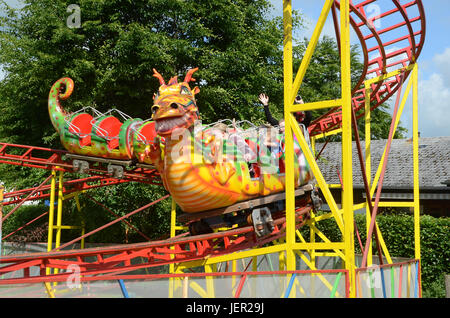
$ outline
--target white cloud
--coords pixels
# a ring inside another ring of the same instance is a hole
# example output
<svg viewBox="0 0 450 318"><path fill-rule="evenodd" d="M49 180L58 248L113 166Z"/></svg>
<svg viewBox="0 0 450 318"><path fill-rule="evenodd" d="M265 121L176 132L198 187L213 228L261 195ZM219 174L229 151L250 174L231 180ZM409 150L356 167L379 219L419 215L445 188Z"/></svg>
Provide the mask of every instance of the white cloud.
<svg viewBox="0 0 450 318"><path fill-rule="evenodd" d="M441 54L436 54L433 59L433 61L436 65L442 74L443 78L446 83L450 83L450 48L446 48L444 52Z"/></svg>
<svg viewBox="0 0 450 318"><path fill-rule="evenodd" d="M450 136L450 127L449 123L450 107L450 89L449 82L444 80L445 76L439 73L432 73L427 79L419 81L419 130L425 130L423 136Z"/></svg>
<svg viewBox="0 0 450 318"><path fill-rule="evenodd" d="M419 130L422 137L427 137L450 136L450 125L448 121L450 117L450 48L446 48L443 53L437 53L431 60L420 61L419 66L419 81L418 85L419 109ZM409 130L407 136L412 136L412 93L410 92L408 97L408 101L401 117L401 125ZM390 113L392 114L397 96L396 94L389 99ZM402 95L406 91L407 81L403 85ZM411 76L407 80L411 80ZM424 63L426 67L423 67Z"/></svg>
<svg viewBox="0 0 450 318"><path fill-rule="evenodd" d="M424 136L450 136L450 126L449 122L450 112L450 46L441 53L436 53L432 60L431 65L432 73L426 78L420 72L419 89L419 130L424 130Z"/></svg>

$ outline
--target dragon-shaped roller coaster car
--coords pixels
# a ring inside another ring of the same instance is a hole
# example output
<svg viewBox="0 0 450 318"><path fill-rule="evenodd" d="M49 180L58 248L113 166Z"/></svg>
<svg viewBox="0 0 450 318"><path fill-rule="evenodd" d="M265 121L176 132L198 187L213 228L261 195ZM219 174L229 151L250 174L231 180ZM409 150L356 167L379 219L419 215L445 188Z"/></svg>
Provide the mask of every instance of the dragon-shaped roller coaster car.
<svg viewBox="0 0 450 318"><path fill-rule="evenodd" d="M126 117L123 123L115 116L96 113L96 118L84 111L73 113L66 113L59 102L70 97L74 87L73 81L67 77L59 80L51 87L48 106L51 120L60 137L63 146L70 152L82 156L99 157L115 160L130 160L155 166L159 173L166 189L181 209L189 216L187 220L197 220L191 223L191 232L195 234L209 232L214 224L223 224L223 219L217 214L223 214L229 225L245 222L259 225L260 233L270 233L272 220L271 213L284 210L284 196L279 194L285 190L284 163L284 136L277 129L264 127L252 127L244 131L237 126L231 127L224 125L201 125L195 95L200 91L198 87L191 89L189 83L195 80L191 77L197 68L188 71L183 81L179 82L177 76L172 77L167 84L161 74L154 70L154 76L159 79L160 87L154 97L151 121ZM316 193L313 189L311 172L298 143L295 143L295 180L300 194L305 198L305 190L310 193L316 203ZM197 215L201 212L206 216L215 216L199 219ZM229 211L238 213L231 217Z"/></svg>

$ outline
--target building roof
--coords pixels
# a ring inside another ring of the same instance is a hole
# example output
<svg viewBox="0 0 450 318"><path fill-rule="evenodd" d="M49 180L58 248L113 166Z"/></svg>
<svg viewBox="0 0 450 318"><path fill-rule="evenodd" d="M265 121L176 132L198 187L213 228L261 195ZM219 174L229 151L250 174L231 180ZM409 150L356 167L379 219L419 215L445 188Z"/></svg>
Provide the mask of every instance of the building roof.
<svg viewBox="0 0 450 318"><path fill-rule="evenodd" d="M435 137L419 138L419 182L420 188L444 188L449 185L450 173L450 136L446 137ZM408 188L413 188L413 158L412 153L413 145L411 139L394 139L391 146L388 162L383 184L383 187ZM338 184L340 183L338 172L342 175L341 164L341 143L335 142L330 142L326 146L321 155L318 164L327 183ZM371 143L371 174L373 180L386 144L387 140L373 140ZM352 146L353 156L353 182L355 188L363 187L363 183L356 145L354 141ZM320 152L324 144L322 143L316 143L316 153ZM362 140L361 145L364 157L365 149L365 142Z"/></svg>

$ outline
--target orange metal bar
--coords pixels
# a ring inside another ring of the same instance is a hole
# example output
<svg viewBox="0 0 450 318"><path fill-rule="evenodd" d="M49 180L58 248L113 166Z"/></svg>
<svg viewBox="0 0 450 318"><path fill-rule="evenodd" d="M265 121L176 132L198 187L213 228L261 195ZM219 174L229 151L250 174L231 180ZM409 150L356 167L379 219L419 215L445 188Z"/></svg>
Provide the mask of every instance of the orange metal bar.
<svg viewBox="0 0 450 318"><path fill-rule="evenodd" d="M166 195L154 201L123 216L100 227L77 238L60 246L56 249L54 250L59 250L83 239L102 230L135 214L142 211L159 202L169 197L169 195Z"/></svg>
<svg viewBox="0 0 450 318"><path fill-rule="evenodd" d="M8 213L6 214L2 220L3 222L13 213L28 200L29 196L30 197L45 185L52 177L52 175L50 175L24 199L15 207Z"/></svg>

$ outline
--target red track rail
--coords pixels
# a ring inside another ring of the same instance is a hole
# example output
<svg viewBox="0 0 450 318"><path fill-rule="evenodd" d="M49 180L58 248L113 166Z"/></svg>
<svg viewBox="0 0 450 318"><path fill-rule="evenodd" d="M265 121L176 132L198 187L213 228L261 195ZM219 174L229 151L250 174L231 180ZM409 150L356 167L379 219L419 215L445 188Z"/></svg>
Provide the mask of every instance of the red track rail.
<svg viewBox="0 0 450 318"><path fill-rule="evenodd" d="M128 182L127 180L123 180L114 178L110 178L99 176L90 176L90 177L67 181L63 183L63 194L66 195L72 193L91 189L101 187L119 184ZM19 203L26 199L29 194L33 194L26 201L35 200L40 200L45 199L50 197L51 185L46 185L41 187L38 191L34 191L39 187L35 187L9 192L4 194L4 199L3 206L11 205ZM56 183L56 188L58 188L58 183Z"/></svg>
<svg viewBox="0 0 450 318"><path fill-rule="evenodd" d="M422 0L403 1L397 0L352 0L350 6L350 22L360 41L364 60L364 69L358 82L352 90L352 103L356 113L364 108L365 96L364 81L369 78L380 76L392 71L404 68L416 62L424 45L426 29L425 15ZM371 102L372 110L384 103L398 90L401 84L401 77L397 76L372 85ZM341 127L342 113L340 108L335 108L313 121L309 128L311 137L316 135ZM384 10L375 16L369 14L375 9ZM336 0L332 10L340 8L340 2ZM359 114L356 118L360 118L364 114ZM333 18L338 16L334 11ZM405 80L410 73L406 72ZM340 24L335 23L335 28Z"/></svg>
<svg viewBox="0 0 450 318"><path fill-rule="evenodd" d="M253 226L249 226L216 233L187 237L187 233L171 239L160 241L96 248L52 252L15 255L0 258L0 264L5 264L0 270L0 275L15 272L16 277L8 279L1 279L0 284L34 283L47 281L52 277L66 277L72 273L64 272L60 274L45 276L45 268L57 268L65 271L70 265L79 265L80 273L85 276L123 272L144 268L153 267L176 263L199 260L208 257L223 255L257 246L261 246L285 235L285 217L274 220L275 230L270 236L259 239L254 232ZM307 206L297 211L297 228L301 227L307 220L311 207ZM30 276L31 267L40 267L40 276ZM146 262L136 265L132 260L146 258ZM20 276L16 275L22 271Z"/></svg>
<svg viewBox="0 0 450 318"><path fill-rule="evenodd" d="M57 170L71 173L75 172L73 167L72 160L64 157L70 152L66 151L47 148L14 144L0 142L0 163L49 170ZM161 185L161 181L158 173L156 169L140 168L133 168L135 169L125 171L122 181L134 181L144 183ZM111 179L105 167L100 166L89 169L89 174L112 180Z"/></svg>

